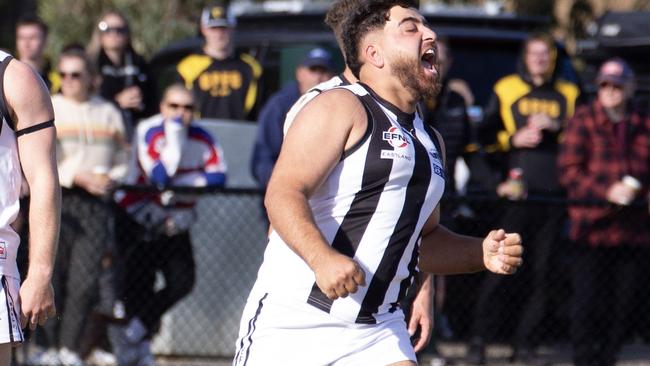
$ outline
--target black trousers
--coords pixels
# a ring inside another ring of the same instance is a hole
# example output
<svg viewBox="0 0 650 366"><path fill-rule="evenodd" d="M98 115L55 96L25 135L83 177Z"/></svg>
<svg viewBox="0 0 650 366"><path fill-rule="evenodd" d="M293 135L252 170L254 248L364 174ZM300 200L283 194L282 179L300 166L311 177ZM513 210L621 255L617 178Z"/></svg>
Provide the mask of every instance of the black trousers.
<svg viewBox="0 0 650 366"><path fill-rule="evenodd" d="M635 311L635 290L646 291L647 285L643 279L647 277L647 249L640 249L621 247L589 247L585 244L577 244L574 248L572 275L571 338L574 351L574 362L576 366L615 366L617 356L627 336L632 334L631 322L641 311L646 312L648 304L644 304Z"/></svg>
<svg viewBox="0 0 650 366"><path fill-rule="evenodd" d="M514 332L515 336L514 342L520 345L534 345L539 342L538 329L544 317L554 281L550 277L554 270L558 256L552 256L562 250L566 216L564 206L512 202L506 208L500 226L508 232L518 232L522 237L524 249L524 265L514 276L506 276L486 273L479 291L472 324L472 335L476 340L487 341L492 339L496 332L504 322L515 328Z"/></svg>
<svg viewBox="0 0 650 366"><path fill-rule="evenodd" d="M125 213L121 213L118 220L119 244L121 257L118 261L118 297L124 301L128 318L138 317L144 323L150 336L157 332L161 316L180 300L190 293L195 283L195 265L190 234L186 232L171 236L160 233L149 233L146 228L132 220ZM162 274L166 285L161 289L156 289L155 285L157 272Z"/></svg>

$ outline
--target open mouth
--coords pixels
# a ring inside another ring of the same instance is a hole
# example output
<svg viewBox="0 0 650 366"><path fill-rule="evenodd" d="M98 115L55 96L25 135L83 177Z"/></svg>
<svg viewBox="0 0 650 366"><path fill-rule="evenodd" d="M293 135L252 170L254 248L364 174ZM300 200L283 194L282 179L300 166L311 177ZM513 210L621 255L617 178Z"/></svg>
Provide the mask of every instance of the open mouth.
<svg viewBox="0 0 650 366"><path fill-rule="evenodd" d="M425 68L433 71L437 71L435 69L436 59L437 57L435 49L432 47L427 49L424 53L421 58L421 61Z"/></svg>

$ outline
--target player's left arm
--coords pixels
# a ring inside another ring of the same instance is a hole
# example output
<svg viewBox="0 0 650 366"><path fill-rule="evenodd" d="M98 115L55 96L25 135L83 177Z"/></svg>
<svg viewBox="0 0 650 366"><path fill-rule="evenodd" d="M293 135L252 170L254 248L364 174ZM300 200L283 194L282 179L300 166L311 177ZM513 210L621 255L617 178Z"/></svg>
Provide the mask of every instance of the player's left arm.
<svg viewBox="0 0 650 366"><path fill-rule="evenodd" d="M415 352L419 352L425 348L429 342L431 337L434 324L433 309L433 296L434 292L433 279L433 275L429 273L421 273L419 275L420 286L417 294L413 301L411 308L411 315L409 320L408 329L409 334L412 338Z"/></svg>
<svg viewBox="0 0 650 366"><path fill-rule="evenodd" d="M486 269L499 274L513 274L522 264L523 248L520 235L516 233L507 233L502 229L492 230L484 239L480 238L462 235L456 233L439 224L440 210L438 205L425 225L420 250L419 268L423 271L436 274L455 274L476 272Z"/></svg>
<svg viewBox="0 0 650 366"><path fill-rule="evenodd" d="M20 290L20 298L22 311L21 322L24 327L28 321L33 330L37 324L43 325L48 318L55 315L54 293L51 283L59 231L60 219L61 195L57 172L55 151L56 147L56 133L53 125L39 129L42 123L54 120L54 114L49 94L45 85L38 75L28 66L13 59L9 64L5 73L4 88L11 115L15 122L17 132L26 132L17 138L19 154L24 175L29 185L31 194L29 216L30 235L29 242L29 264L27 276Z"/></svg>

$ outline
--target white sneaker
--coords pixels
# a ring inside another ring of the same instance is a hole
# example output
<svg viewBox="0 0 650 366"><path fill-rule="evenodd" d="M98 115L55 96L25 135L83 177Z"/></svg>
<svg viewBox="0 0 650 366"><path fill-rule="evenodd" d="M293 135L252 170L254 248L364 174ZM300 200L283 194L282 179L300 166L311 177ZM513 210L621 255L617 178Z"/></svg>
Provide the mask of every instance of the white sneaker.
<svg viewBox="0 0 650 366"><path fill-rule="evenodd" d="M58 356L62 365L67 366L85 366L84 362L81 359L79 355L75 352L65 347L64 347L59 350Z"/></svg>
<svg viewBox="0 0 650 366"><path fill-rule="evenodd" d="M113 366L117 365L117 361L116 356L111 353L95 347L91 353L86 360L88 364L96 366Z"/></svg>
<svg viewBox="0 0 650 366"><path fill-rule="evenodd" d="M57 349L53 348L47 348L49 349L39 351L28 358L27 364L31 365L48 366L60 366L63 364L59 358L59 353Z"/></svg>

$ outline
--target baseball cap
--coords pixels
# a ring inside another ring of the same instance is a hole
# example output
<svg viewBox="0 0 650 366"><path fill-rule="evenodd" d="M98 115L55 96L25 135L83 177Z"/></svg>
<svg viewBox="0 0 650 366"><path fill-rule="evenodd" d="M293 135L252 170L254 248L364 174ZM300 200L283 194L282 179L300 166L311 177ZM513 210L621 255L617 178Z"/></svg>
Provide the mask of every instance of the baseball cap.
<svg viewBox="0 0 650 366"><path fill-rule="evenodd" d="M330 70L334 69L334 67L331 53L323 48L312 48L306 55L300 64L301 66L310 67L316 67L320 66Z"/></svg>
<svg viewBox="0 0 650 366"><path fill-rule="evenodd" d="M608 60L603 63L600 68L595 82L600 85L605 82L610 82L616 85L623 85L633 81L634 79L634 73L630 66L621 58L616 57Z"/></svg>
<svg viewBox="0 0 650 366"><path fill-rule="evenodd" d="M223 5L212 5L204 8L201 14L201 25L208 28L217 27L236 27L236 22L235 17L229 12L227 7Z"/></svg>

